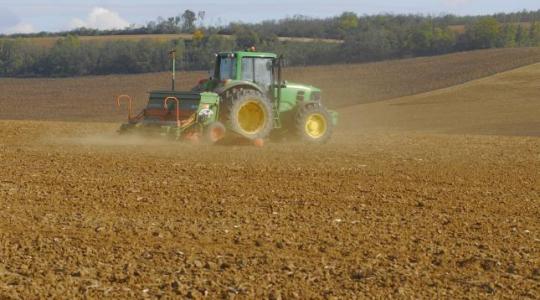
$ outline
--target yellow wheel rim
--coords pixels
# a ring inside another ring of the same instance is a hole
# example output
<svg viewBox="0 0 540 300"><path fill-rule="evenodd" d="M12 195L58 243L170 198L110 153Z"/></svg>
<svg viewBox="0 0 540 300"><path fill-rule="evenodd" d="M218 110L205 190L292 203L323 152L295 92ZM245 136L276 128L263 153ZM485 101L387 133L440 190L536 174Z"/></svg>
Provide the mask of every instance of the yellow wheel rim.
<svg viewBox="0 0 540 300"><path fill-rule="evenodd" d="M259 102L254 100L250 100L240 107L238 114L238 121L240 129L249 134L253 134L258 132L264 127L266 120L264 109Z"/></svg>
<svg viewBox="0 0 540 300"><path fill-rule="evenodd" d="M306 119L305 128L306 134L310 137L316 139L322 137L326 133L327 129L327 121L325 117L321 114L317 113L307 116L309 117Z"/></svg>

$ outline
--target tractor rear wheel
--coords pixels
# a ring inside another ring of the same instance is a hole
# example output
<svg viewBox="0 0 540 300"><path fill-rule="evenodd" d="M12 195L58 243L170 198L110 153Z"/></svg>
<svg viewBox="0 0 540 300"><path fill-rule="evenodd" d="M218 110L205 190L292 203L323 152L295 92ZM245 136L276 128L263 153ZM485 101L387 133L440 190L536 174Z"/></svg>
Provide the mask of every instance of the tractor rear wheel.
<svg viewBox="0 0 540 300"><path fill-rule="evenodd" d="M267 137L273 128L273 113L270 101L265 98L261 93L253 90L240 90L232 96L228 103L227 111L225 116L228 127L233 131L248 139L263 139Z"/></svg>
<svg viewBox="0 0 540 300"><path fill-rule="evenodd" d="M323 144L329 140L332 134L333 129L333 125L330 114L328 112L323 106L313 104L315 105L307 105L300 108L297 113L296 118L296 133L301 140L312 143Z"/></svg>

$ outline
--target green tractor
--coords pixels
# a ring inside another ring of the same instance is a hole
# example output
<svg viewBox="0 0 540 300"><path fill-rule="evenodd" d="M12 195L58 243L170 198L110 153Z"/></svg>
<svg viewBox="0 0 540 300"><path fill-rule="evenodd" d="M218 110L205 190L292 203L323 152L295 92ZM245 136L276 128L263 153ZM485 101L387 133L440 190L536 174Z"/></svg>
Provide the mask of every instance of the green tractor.
<svg viewBox="0 0 540 300"><path fill-rule="evenodd" d="M210 78L201 80L191 91L175 91L174 86L174 57L173 61L173 86L171 91L151 91L147 106L136 116L131 116L131 97L124 95L116 98L118 107L121 100L127 99L129 103L129 111L128 123L122 125L119 132L123 134L134 132L158 133L177 139L197 140L201 138L213 144L226 137L242 137L259 143L269 137L293 136L304 141L315 143L324 143L328 141L337 122L337 113L326 109L321 101L321 90L312 86L290 83L282 79L283 59L275 54L259 52L253 49L246 51L217 53L215 66Z"/></svg>

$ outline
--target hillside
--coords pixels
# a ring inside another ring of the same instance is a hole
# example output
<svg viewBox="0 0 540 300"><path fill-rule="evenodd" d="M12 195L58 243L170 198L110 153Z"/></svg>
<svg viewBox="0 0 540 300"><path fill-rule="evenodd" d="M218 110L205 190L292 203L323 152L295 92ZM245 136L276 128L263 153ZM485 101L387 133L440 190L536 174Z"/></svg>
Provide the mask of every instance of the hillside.
<svg viewBox="0 0 540 300"><path fill-rule="evenodd" d="M509 135L523 135L540 136L540 64L535 64L490 77L469 82L465 84L421 94L392 100L351 107L341 110L344 121L342 127L352 131L360 131L376 129L385 131L390 130L407 130L443 133Z"/></svg>
<svg viewBox="0 0 540 300"><path fill-rule="evenodd" d="M286 74L289 78L303 82L307 82L322 88L326 100L331 107L340 107L389 99L407 95L412 95L424 92L452 86L476 79L488 76L540 61L540 48L513 48L509 49L482 50L438 56L380 62L367 64L355 64L336 66L320 66L304 68L292 68Z"/></svg>
<svg viewBox="0 0 540 300"><path fill-rule="evenodd" d="M520 48L477 51L432 57L390 61L366 64L320 66L314 67L295 67L286 70L285 77L290 81L309 83L322 88L324 93L323 98L328 105L334 108L389 99L444 88L540 61L540 48ZM125 118L125 111L115 112L113 104L113 95L128 94L135 96L137 109L145 103L147 90L168 88L170 83L170 73L155 73L153 74L112 76L98 76L57 79L0 79L0 88L3 92L0 96L0 119L68 120L73 121L106 121L119 122ZM190 89L198 80L207 76L205 72L178 73L179 89Z"/></svg>

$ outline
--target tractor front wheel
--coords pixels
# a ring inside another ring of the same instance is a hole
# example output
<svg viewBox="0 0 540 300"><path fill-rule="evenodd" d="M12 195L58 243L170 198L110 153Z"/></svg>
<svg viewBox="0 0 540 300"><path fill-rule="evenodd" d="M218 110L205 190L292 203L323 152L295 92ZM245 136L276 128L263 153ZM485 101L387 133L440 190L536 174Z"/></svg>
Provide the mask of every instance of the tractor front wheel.
<svg viewBox="0 0 540 300"><path fill-rule="evenodd" d="M313 105L307 105L300 108L297 113L296 118L296 133L301 140L312 143L323 144L329 140L332 134L333 129L333 125L330 114L328 112L324 107L315 104Z"/></svg>

